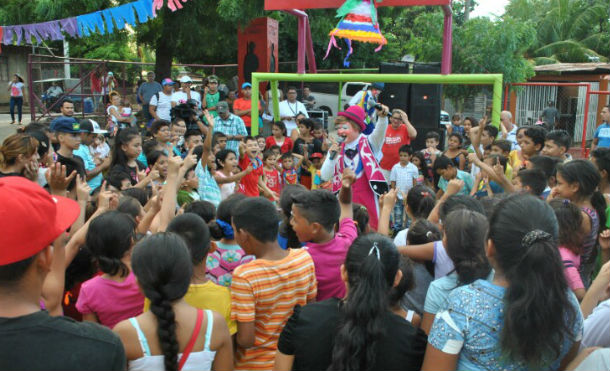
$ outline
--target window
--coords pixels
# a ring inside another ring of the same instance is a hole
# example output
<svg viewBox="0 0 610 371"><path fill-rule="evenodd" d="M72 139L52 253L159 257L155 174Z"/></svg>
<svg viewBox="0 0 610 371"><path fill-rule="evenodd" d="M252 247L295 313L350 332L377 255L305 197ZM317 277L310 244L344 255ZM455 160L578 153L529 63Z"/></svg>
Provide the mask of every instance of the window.
<svg viewBox="0 0 610 371"><path fill-rule="evenodd" d="M353 96L357 94L357 93L365 88L366 84L358 83L349 83L346 88L346 95L349 96Z"/></svg>

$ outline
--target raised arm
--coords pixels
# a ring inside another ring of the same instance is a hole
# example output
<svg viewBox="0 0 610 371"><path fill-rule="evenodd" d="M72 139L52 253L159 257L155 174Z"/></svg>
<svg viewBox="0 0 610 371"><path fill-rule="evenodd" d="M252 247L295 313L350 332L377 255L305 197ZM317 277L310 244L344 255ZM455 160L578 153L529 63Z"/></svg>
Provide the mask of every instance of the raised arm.
<svg viewBox="0 0 610 371"><path fill-rule="evenodd" d="M386 105L382 105L382 109L377 111L377 115L378 119L373 132L369 135L368 139L374 153L378 153L381 149L383 145L385 137L385 133L388 125L388 117L389 109Z"/></svg>
<svg viewBox="0 0 610 371"><path fill-rule="evenodd" d="M338 198L340 205L341 212L340 215L340 221L347 218L353 219L352 194L352 190L351 185L356 181L356 176L353 170L346 168L342 175L342 186L339 192Z"/></svg>

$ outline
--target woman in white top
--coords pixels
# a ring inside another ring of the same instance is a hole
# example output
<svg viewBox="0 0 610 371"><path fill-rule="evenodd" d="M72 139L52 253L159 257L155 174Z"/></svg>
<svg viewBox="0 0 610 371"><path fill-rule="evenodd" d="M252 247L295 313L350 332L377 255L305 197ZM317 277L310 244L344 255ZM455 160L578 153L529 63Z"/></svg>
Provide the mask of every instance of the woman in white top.
<svg viewBox="0 0 610 371"><path fill-rule="evenodd" d="M22 123L22 115L23 95L24 79L18 74L14 74L12 81L8 84L8 90L10 93L10 106L11 124L15 124L15 106L17 106L18 114L18 124L21 125Z"/></svg>
<svg viewBox="0 0 610 371"><path fill-rule="evenodd" d="M194 308L183 301L192 277L192 265L189 252L182 238L172 233L161 233L147 237L135 246L132 255L132 269L144 294L151 301L150 310L136 317L118 323L114 330L120 337L125 349L129 370L145 370L149 371L162 370L233 370L233 351L231 337L224 318L216 312Z"/></svg>

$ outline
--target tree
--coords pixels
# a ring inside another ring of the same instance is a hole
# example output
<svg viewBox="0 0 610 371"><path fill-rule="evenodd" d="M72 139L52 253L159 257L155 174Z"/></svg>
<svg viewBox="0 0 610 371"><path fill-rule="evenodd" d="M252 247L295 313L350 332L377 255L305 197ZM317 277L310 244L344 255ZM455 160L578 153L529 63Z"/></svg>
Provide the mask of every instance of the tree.
<svg viewBox="0 0 610 371"><path fill-rule="evenodd" d="M510 18L529 21L536 25L536 42L525 52L529 57L534 59L537 64L543 64L563 62L588 62L598 60L607 62L610 51L610 15L607 0L513 0L508 6L506 12L506 18Z"/></svg>

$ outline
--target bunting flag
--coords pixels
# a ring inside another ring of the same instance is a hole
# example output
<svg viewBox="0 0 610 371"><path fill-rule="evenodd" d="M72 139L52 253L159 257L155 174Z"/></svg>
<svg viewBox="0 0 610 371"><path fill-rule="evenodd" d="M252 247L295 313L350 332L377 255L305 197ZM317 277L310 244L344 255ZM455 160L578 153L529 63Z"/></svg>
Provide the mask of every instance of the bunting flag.
<svg viewBox="0 0 610 371"><path fill-rule="evenodd" d="M0 39L2 44L11 45L31 44L35 40L38 44L45 40L63 40L66 34L73 38L87 36L95 33L104 34L110 34L116 30L123 30L127 24L134 26L138 23L144 23L156 17L155 11L162 8L164 4L164 0L139 0L134 2L75 17L68 18L40 23L8 26L0 26ZM183 8L182 4L189 0L167 0L167 6L170 10L175 11Z"/></svg>
<svg viewBox="0 0 610 371"><path fill-rule="evenodd" d="M324 60L328 57L330 51L333 46L340 49L335 39L337 37L345 39L348 48L348 52L344 60L344 66L349 68L349 57L353 54L352 41L373 43L379 45L375 52L381 50L382 46L387 44L386 38L381 34L377 17L377 11L375 5L375 0L347 0L337 12L337 16L342 18L335 27L328 35L331 37Z"/></svg>

